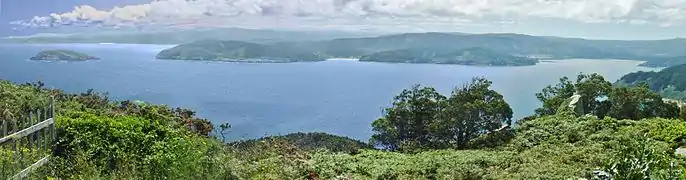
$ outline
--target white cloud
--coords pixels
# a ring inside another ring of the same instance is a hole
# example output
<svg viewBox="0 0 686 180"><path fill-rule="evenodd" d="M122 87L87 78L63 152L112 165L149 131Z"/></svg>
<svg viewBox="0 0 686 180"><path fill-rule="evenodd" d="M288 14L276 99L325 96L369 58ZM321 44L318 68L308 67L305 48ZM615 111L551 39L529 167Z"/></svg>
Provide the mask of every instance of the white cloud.
<svg viewBox="0 0 686 180"><path fill-rule="evenodd" d="M14 22L14 24L31 27L47 27L80 25L125 26L141 25L186 26L237 26L258 27L281 26L328 26L396 26L420 24L436 26L468 26L480 23L512 23L534 18L570 20L589 23L624 23L634 25L652 24L661 25L679 25L686 22L686 0L159 0L146 4L117 7L110 10L98 10L88 5L78 6L71 12L34 17L30 20Z"/></svg>

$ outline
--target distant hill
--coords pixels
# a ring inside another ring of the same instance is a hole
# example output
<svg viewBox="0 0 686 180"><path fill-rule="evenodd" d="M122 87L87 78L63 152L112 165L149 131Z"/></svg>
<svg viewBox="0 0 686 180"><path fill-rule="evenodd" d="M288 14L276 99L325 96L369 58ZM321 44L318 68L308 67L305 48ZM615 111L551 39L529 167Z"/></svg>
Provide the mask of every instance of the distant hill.
<svg viewBox="0 0 686 180"><path fill-rule="evenodd" d="M337 39L328 41L295 43L295 45L310 49L314 49L325 52L330 55L338 57L352 57L384 51L398 50L403 49L442 49L449 48L455 50L478 47L500 53L518 56L543 56L555 59L581 58L596 59L643 59L643 55L639 56L628 49L616 49L608 50L599 45L594 45L590 46L580 42L576 39L544 37L533 36L517 34L468 34L446 33L408 33L402 34L374 37ZM597 44L595 40L581 40L588 43ZM651 55L654 56L659 56L660 51ZM618 43L623 43L623 41L615 41ZM682 53L679 51L672 54ZM686 41L682 43L686 45ZM285 44L293 44L286 42ZM612 46L611 42L608 46Z"/></svg>
<svg viewBox="0 0 686 180"><path fill-rule="evenodd" d="M283 42L278 44L300 47L302 49L310 49L328 54L335 57L359 57L385 51L390 51L408 49L445 49L456 50L472 48L481 48L499 53L522 57L544 57L548 59L615 59L638 60L665 58L679 56L686 56L686 48L674 48L686 46L686 40L680 39L645 41L590 40L569 38L533 36L518 34L473 34L451 33L431 33L411 33L373 37L353 38L346 38L313 42Z"/></svg>
<svg viewBox="0 0 686 180"><path fill-rule="evenodd" d="M142 44L182 44L206 39L227 40L241 41L257 43L272 43L288 41L314 41L329 40L339 38L361 37L372 36L375 34L326 31L291 31L269 30L234 28L217 28L215 29L187 29L165 30L135 31L108 31L91 33L69 34L53 34L30 36L0 38L0 42L11 43L119 43Z"/></svg>
<svg viewBox="0 0 686 180"><path fill-rule="evenodd" d="M539 62L535 59L523 57L518 57L506 54L499 53L483 48L472 48L456 50L449 49L407 49L387 51L375 53L361 57L360 61L390 62L405 63L424 63L447 64L476 65L503 66L512 66L533 65Z"/></svg>
<svg viewBox="0 0 686 180"><path fill-rule="evenodd" d="M671 99L680 100L686 100L686 63L681 65L673 66L662 70L658 72L638 72L632 73L625 75L618 80L617 85L623 85L632 86L642 82L645 82L649 84L654 91L660 92L663 97Z"/></svg>
<svg viewBox="0 0 686 180"><path fill-rule="evenodd" d="M155 58L162 59L192 60L226 61L243 62L286 62L309 61L324 61L326 58L315 53L287 47L277 47L273 45L268 45L236 41L204 40L185 44L161 51Z"/></svg>
<svg viewBox="0 0 686 180"><path fill-rule="evenodd" d="M554 42L560 42L574 44L592 48L601 49L608 52L613 52L617 54L629 54L638 57L661 57L666 58L682 56L686 56L686 39L681 38L658 40L590 40L575 38L568 38L548 37L546 38Z"/></svg>

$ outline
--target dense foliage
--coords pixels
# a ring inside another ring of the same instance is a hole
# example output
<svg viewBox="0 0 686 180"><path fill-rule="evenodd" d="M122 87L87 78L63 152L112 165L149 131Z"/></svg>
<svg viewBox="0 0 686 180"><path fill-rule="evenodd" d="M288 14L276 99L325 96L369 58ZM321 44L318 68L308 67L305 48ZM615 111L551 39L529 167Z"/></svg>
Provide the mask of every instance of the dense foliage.
<svg viewBox="0 0 686 180"><path fill-rule="evenodd" d="M607 116L620 119L630 119L639 120L645 118L658 117L675 118L680 114L680 109L676 104L664 101L660 95L651 91L649 87L645 86L639 86L630 88L626 87L613 87L611 83L598 74L584 75L586 74L579 74L575 82L572 82L566 77L561 78L559 83L554 86L548 86L535 96L544 104L534 112L539 116L552 115L557 113L558 108L565 100L573 95L577 94L581 96L580 103L580 108L583 114L591 114L601 118Z"/></svg>
<svg viewBox="0 0 686 180"><path fill-rule="evenodd" d="M490 81L480 78L456 88L448 98L431 88L416 86L399 94L384 116L372 124L376 133L373 139L390 149L376 150L363 143L347 138L317 133L301 133L226 144L209 135L214 126L206 120L195 117L193 111L139 102L109 100L106 95L93 92L74 94L43 88L43 83L18 85L0 80L0 110L2 119L13 119L27 111L44 107L54 96L58 104L57 119L58 137L52 153L54 158L45 168L48 176L64 179L565 179L592 178L598 174L605 174L615 179L686 179L686 160L683 155L675 154L675 149L686 144L686 122L651 108L660 106L655 95L644 86L616 88L608 85L600 75L582 75L575 84L565 79L560 85L548 87L541 95L545 113L519 121L513 128L497 131L502 125L509 125L512 111L501 95L490 89ZM581 94L579 107L591 109L582 115L576 109L565 105L574 92ZM0 151L1 157L12 157L13 150L2 147ZM606 98L589 98L582 95L599 96L606 95ZM1 158L2 167L12 162ZM214 130L220 134L230 125L224 124L222 130ZM602 117L592 116L601 112L608 115ZM399 152L390 152L385 150L403 150Z"/></svg>
<svg viewBox="0 0 686 180"><path fill-rule="evenodd" d="M449 99L430 88L416 85L409 90L405 90L394 98L393 106L386 109L385 116L371 123L375 133L372 137L372 143L385 149L409 152L420 149L467 148L470 141L480 136L494 131L504 126L510 126L513 111L500 94L490 88L491 82L482 78L475 78L469 83L454 89Z"/></svg>

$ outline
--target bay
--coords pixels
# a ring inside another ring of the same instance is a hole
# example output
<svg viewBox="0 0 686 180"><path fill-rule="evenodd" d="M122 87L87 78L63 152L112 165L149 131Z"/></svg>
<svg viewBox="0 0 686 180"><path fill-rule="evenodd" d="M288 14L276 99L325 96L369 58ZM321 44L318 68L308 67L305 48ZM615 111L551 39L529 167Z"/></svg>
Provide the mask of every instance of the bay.
<svg viewBox="0 0 686 180"><path fill-rule="evenodd" d="M382 115L382 109L390 104L392 98L404 89L416 84L431 86L448 95L453 88L469 81L473 76L484 76L493 82L493 88L502 94L514 110L516 119L533 114L533 110L540 105L534 95L547 85L557 83L560 77L567 76L573 79L580 73L599 73L612 82L628 72L658 70L656 69L636 66L639 61L599 60L568 60L544 62L534 66L512 67L484 67L453 65L372 63L349 60L333 60L313 63L257 64L164 60L154 59L155 53L172 46L166 45L111 44L0 44L0 78L20 83L42 81L49 87L59 88L71 92L81 92L91 89L101 92L108 92L111 98L123 100L138 100L195 110L201 117L210 119L216 124L227 122L233 125L230 134L231 140L244 139L295 132L324 132L365 140L371 136L370 123ZM102 60L82 62L48 62L27 60L40 51L48 49L69 49L102 58Z"/></svg>

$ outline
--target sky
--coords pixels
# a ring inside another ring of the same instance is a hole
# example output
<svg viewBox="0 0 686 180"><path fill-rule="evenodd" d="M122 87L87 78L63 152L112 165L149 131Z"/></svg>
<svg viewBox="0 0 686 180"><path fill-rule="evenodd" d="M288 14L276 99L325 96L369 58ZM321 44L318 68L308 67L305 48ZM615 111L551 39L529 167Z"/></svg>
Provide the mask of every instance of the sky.
<svg viewBox="0 0 686 180"><path fill-rule="evenodd" d="M679 37L686 37L686 0L0 0L0 36L24 35L45 32L65 32L74 33L124 29L141 29L210 28L235 27L265 29L310 30L366 31L400 33L405 32L453 32L476 33L516 33L547 36L573 37L595 39L669 39Z"/></svg>

